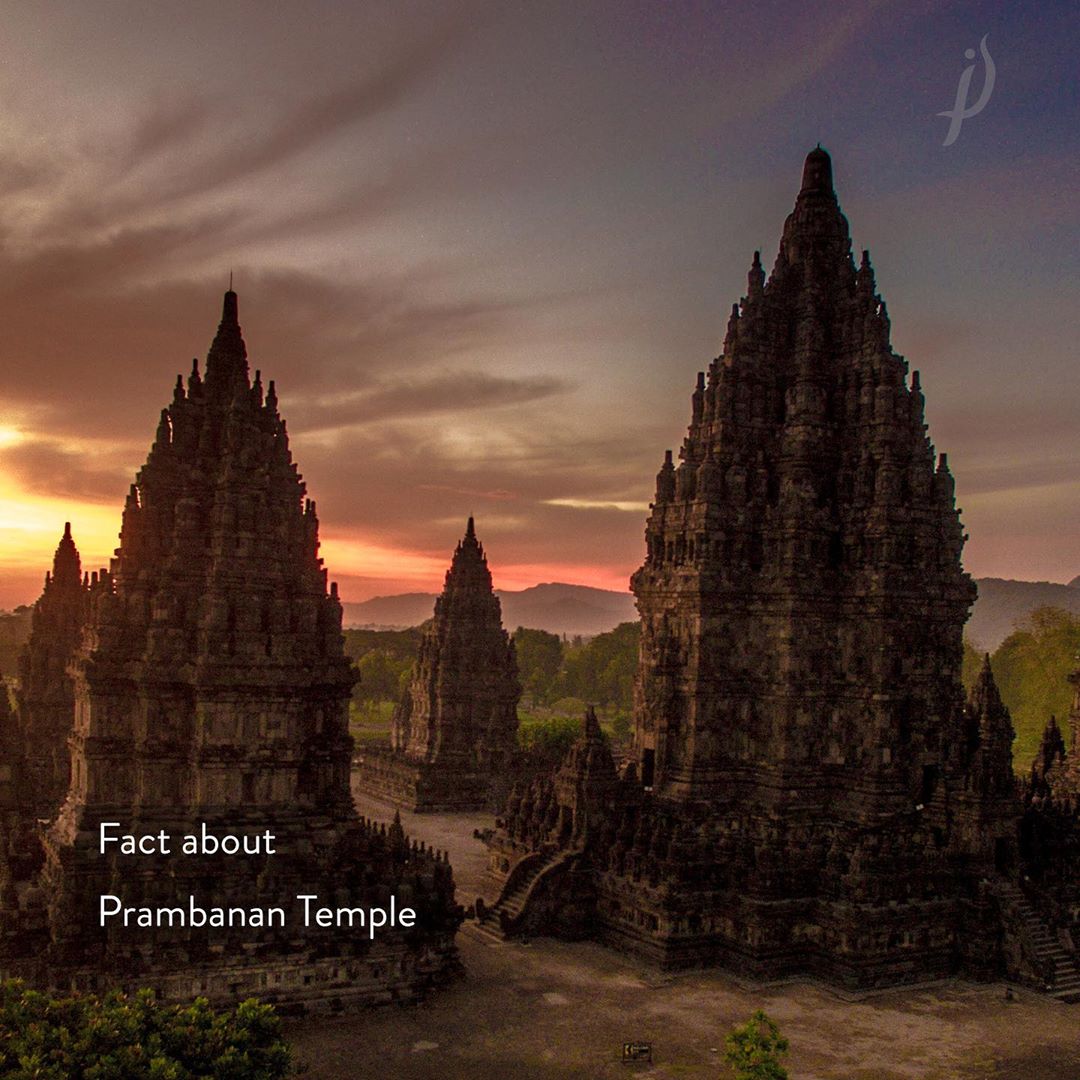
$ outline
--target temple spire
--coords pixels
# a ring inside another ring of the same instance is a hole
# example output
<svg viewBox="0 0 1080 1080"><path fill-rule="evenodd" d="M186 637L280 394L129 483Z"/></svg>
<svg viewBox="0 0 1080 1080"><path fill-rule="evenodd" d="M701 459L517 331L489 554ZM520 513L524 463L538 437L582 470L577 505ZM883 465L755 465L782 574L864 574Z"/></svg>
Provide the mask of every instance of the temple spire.
<svg viewBox="0 0 1080 1080"><path fill-rule="evenodd" d="M247 354L238 319L238 296L231 288L224 295L221 321L207 357L205 383L209 395L227 404L238 394L249 389Z"/></svg>
<svg viewBox="0 0 1080 1080"><path fill-rule="evenodd" d="M583 724L583 734L586 739L595 740L602 740L602 733L594 706L590 703L586 709Z"/></svg>
<svg viewBox="0 0 1080 1080"><path fill-rule="evenodd" d="M502 625L500 605L482 547L476 536L473 516L469 516L465 536L457 543L441 595L436 599L432 620L425 625L412 678L392 717L392 757L359 770L365 784L389 796L393 802L413 808L478 808L500 800L505 793L501 786L516 748L517 717L516 706L521 692L513 644Z"/></svg>
<svg viewBox="0 0 1080 1080"><path fill-rule="evenodd" d="M73 683L67 669L78 646L87 610L88 584L83 574L70 523L66 522L42 594L34 605L29 638L19 658L18 710L21 743L19 768L23 771L22 798L24 810L31 820L52 815L62 800L70 781L69 743L74 717Z"/></svg>
<svg viewBox="0 0 1080 1080"><path fill-rule="evenodd" d="M489 590L491 578L483 548L476 535L474 519L471 514L467 521L466 532L455 548L450 567L445 578L445 589L450 590L451 586L463 582L471 582L479 576L486 579Z"/></svg>
<svg viewBox="0 0 1080 1080"><path fill-rule="evenodd" d="M62 585L69 585L74 588L78 588L81 582L81 570L79 553L75 545L72 535L70 522L65 522L64 532L56 550L53 563L52 580Z"/></svg>
<svg viewBox="0 0 1080 1080"><path fill-rule="evenodd" d="M851 273L849 225L840 209L833 183L831 159L826 151L819 146L806 155L801 185L794 209L785 223L777 269L787 265L810 262L813 266L806 285L812 291L835 290L838 275L841 279Z"/></svg>
<svg viewBox="0 0 1080 1080"><path fill-rule="evenodd" d="M230 287L224 295L221 326L229 325L239 329L238 316L238 298L231 286L231 274L230 276Z"/></svg>
<svg viewBox="0 0 1080 1080"><path fill-rule="evenodd" d="M748 274L748 297L753 299L759 296L763 290L765 279L765 274L760 259L760 250L754 250L752 266Z"/></svg>
<svg viewBox="0 0 1080 1080"><path fill-rule="evenodd" d="M348 732L348 704L357 673L343 651L341 602L327 591L327 570L318 554L317 509L290 457L284 422L259 408L249 384L235 292L228 290L207 364L205 392L165 409L155 444L129 490L116 557L83 588L76 566L73 591L64 589L59 569L35 608L20 674L20 724L26 744L29 838L41 837L43 871L23 860L16 911L5 901L3 863L14 837L0 815L0 968L43 985L72 986L89 971L107 987L147 986L168 1000L215 981L221 999L234 999L236 986L257 982L269 970L296 970L302 1001L346 993L351 1002L373 1002L393 991L407 998L454 969L453 935L461 918L449 868L429 856L405 858L357 816L349 787L354 743ZM139 938L102 925L92 911L121 868L98 851L93 825L105 817L136 824L147 834L229 830L241 821L248 836L278 841L289 855L268 874L262 858L143 863L133 886L149 912L187 903L214 905L242 897L255 913L305 889L356 906L371 896L407 895L423 915L407 937L388 924L379 943L349 935L272 931L275 919L245 921L244 956L222 954L206 918L160 923ZM343 987L341 973L384 953L394 965L374 972L362 987ZM214 753L203 754L203 716L214 716ZM272 749L250 729L253 716L271 735ZM3 800L7 761L0 760L0 810ZM57 563L73 544L66 529Z"/></svg>
<svg viewBox="0 0 1080 1080"><path fill-rule="evenodd" d="M1000 694L993 675L990 654L984 652L984 659L975 685L972 690L972 700L986 707L1003 708Z"/></svg>

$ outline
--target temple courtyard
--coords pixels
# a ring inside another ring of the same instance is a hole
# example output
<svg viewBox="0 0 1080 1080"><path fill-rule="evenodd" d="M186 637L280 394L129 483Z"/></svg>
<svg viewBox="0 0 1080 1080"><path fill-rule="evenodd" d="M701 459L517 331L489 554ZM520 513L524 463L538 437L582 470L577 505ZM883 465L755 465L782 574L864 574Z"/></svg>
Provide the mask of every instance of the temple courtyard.
<svg viewBox="0 0 1080 1080"><path fill-rule="evenodd" d="M286 1032L310 1080L514 1080L642 1076L660 1078L727 1077L722 1055L724 1034L761 1007L779 1024L792 1046L786 1061L793 1080L1074 1080L1080 1077L1080 1005L1069 1006L1022 989L1007 1002L1005 985L957 982L851 998L805 980L757 987L718 970L671 973L650 969L599 945L538 939L527 943L489 944L461 931L458 944L467 975L454 986L420 1005L290 1021ZM486 814L401 815L408 834L450 852L460 902L468 904L478 895L494 900L484 880L486 849L472 831L492 824ZM620 1059L623 1042L652 1042L653 1063L624 1064ZM360 797L359 812L376 819L392 819L391 807Z"/></svg>

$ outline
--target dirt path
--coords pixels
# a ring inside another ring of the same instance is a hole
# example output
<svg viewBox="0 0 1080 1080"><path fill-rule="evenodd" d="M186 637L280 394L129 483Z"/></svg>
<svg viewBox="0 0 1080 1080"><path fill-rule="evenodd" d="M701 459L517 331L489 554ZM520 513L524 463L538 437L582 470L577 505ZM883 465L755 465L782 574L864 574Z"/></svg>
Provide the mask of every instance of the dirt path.
<svg viewBox="0 0 1080 1080"><path fill-rule="evenodd" d="M657 1078L726 1078L720 1052L725 1032L760 1006L778 1022L793 1046L788 1059L792 1080L1074 1080L1080 1079L1080 1006L1067 1006L1025 991L1006 1004L1003 986L953 983L927 989L890 992L853 1003L824 988L804 982L757 988L743 986L719 970L672 975L650 970L597 945L539 940L531 944L485 945L460 934L459 944L467 975L460 983L420 1005L329 1019L305 1019L289 1026L289 1036L311 1080L551 1080L638 1076ZM450 852L463 903L481 892L486 853L471 831L491 822L482 815L402 816L408 832ZM654 1065L624 1066L618 1059L623 1041L648 1040L654 1044ZM360 811L373 817L393 817L382 804L364 801Z"/></svg>

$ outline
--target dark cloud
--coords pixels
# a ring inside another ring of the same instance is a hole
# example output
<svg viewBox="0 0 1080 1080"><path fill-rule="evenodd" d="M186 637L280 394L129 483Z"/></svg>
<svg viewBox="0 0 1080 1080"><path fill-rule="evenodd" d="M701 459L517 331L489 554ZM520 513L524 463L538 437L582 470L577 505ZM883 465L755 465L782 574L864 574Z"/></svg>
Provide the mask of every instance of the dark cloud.
<svg viewBox="0 0 1080 1080"><path fill-rule="evenodd" d="M117 501L118 493L126 490L132 479L132 461L140 460L141 456L133 446L127 455L118 447L88 451L69 450L55 444L32 439L0 450L0 467L10 476L16 477L26 491L49 496L83 501L108 503Z"/></svg>
<svg viewBox="0 0 1080 1080"><path fill-rule="evenodd" d="M378 383L380 369L409 370L420 409L439 409L438 396L449 401L453 379L424 378L423 367L492 348L509 326L549 301L543 297L528 300L428 287L432 269L419 259L406 271L376 264L345 274L321 273L242 253L261 243L293 244L306 236L380 223L430 194L452 168L458 151L419 149L394 162L380 159L370 178L353 179L343 191L314 184L300 199L218 201L212 193L270 174L357 124L390 113L435 74L459 44L467 21L463 12L439 20L414 42L382 53L361 72L326 90L295 94L294 103L251 124L227 97L156 99L138 113L126 136L55 150L67 169L23 166L14 149L0 161L0 190L7 170L11 185L36 186L40 209L31 216L0 206L7 228L0 244L0 308L4 313L4 333L0 339L0 400L31 417L38 435L63 437L142 431L141 416L153 417L172 386L169 369L187 370L192 355L204 355L216 322L216 296L227 268L235 269L244 312L250 312L257 332L249 336L253 362L278 381L284 397L303 401L316 393L372 387L356 418L391 414L408 406L403 389ZM556 392L561 384L554 377L516 380L469 375L455 400L522 402ZM218 284L207 287L208 268L217 266Z"/></svg>
<svg viewBox="0 0 1080 1080"><path fill-rule="evenodd" d="M56 162L43 157L27 155L22 156L9 151L0 158L0 197L5 198L40 189L56 180L58 166Z"/></svg>
<svg viewBox="0 0 1080 1080"><path fill-rule="evenodd" d="M7 403L34 410L39 422L68 435L139 431L169 396L174 372L188 371L191 357L205 355L217 323L220 286L189 280L153 281L153 272L193 242L208 242L215 222L208 220L195 225L124 232L98 245L48 249L13 258L0 251L0 306L7 314L0 344L0 394ZM252 363L278 382L285 399L321 392L352 392L371 383L382 369L417 369L498 342L544 301L519 302L498 297L433 300L425 296L424 272L368 282L333 280L300 270L248 271L241 265L237 277ZM560 390L559 380L544 376L524 380L468 375L456 399L528 401ZM371 401L359 404L358 417L407 408L408 386L373 388ZM438 376L413 380L419 407L430 409L453 391L453 378Z"/></svg>
<svg viewBox="0 0 1080 1080"><path fill-rule="evenodd" d="M437 373L423 377L388 382L359 393L340 395L337 401L294 405L291 410L293 430L325 430L351 426L360 423L402 416L413 418L532 402L571 390L571 385L564 380L548 376L508 377L484 372L457 371Z"/></svg>
<svg viewBox="0 0 1080 1080"><path fill-rule="evenodd" d="M537 413L524 411L514 426L491 445L457 447L437 423L385 424L350 431L331 444L298 436L292 441L312 493L338 530L352 530L410 550L439 551L445 542L446 522L474 512L499 519L494 535L512 538L514 559L542 562L565 557L584 563L591 553L604 552L604 561L616 551L631 559L643 527L645 510L613 510L608 507L551 505L557 499L588 503L645 503L652 495L652 479L659 464L661 439L647 430L572 436L559 423L537 423Z"/></svg>
<svg viewBox="0 0 1080 1080"><path fill-rule="evenodd" d="M251 118L229 98L211 99L187 96L180 100L156 101L137 115L126 138L104 152L92 144L83 146L81 169L95 181L92 189L79 191L55 213L49 231L108 227L152 213L177 212L182 204L265 177L354 127L393 110L437 73L441 64L459 44L468 21L461 15L443 19L420 39L382 56L363 73L326 90L299 94L296 103L274 115L270 123ZM388 193L406 187L397 176L373 184L355 205L363 206L363 198L385 202Z"/></svg>
<svg viewBox="0 0 1080 1080"><path fill-rule="evenodd" d="M958 490L962 497L975 496L991 493L1075 484L1077 472L1075 458L1063 459L1036 459L1011 463L989 464L972 464L964 468Z"/></svg>
<svg viewBox="0 0 1080 1080"><path fill-rule="evenodd" d="M272 169L309 150L348 127L393 108L436 70L440 59L460 36L461 26L449 26L385 61L383 66L346 85L310 97L288 113L266 134L231 145L210 159L199 162L178 178L174 188L165 194L172 197L198 195Z"/></svg>
<svg viewBox="0 0 1080 1080"><path fill-rule="evenodd" d="M193 138L205 131L216 112L219 117L224 111L224 102L212 103L205 99L189 97L178 100L171 99L155 102L139 115L120 152L113 158L117 174L145 166L163 152L189 146Z"/></svg>

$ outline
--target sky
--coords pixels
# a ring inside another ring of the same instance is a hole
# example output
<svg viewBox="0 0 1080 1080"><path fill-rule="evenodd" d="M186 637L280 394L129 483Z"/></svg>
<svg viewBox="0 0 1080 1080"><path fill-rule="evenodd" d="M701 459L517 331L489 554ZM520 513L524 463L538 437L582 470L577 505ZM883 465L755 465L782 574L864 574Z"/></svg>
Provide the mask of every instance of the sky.
<svg viewBox="0 0 1080 1080"><path fill-rule="evenodd" d="M893 347L921 371L932 440L949 455L968 536L964 565L975 575L1066 581L1080 573L1080 369L1078 362L1078 25L1071 5L888 3L495 2L19 3L0 9L0 608L33 601L67 520L89 569L106 563L116 544L124 493L145 456L177 375L208 350L232 272L251 365L276 382L293 449L322 521L323 556L345 599L436 589L471 512L501 589L560 580L621 590L642 558L645 515L662 455L685 435L695 375L715 357L756 248L770 267L808 149L827 147L856 251L868 247L893 324ZM988 104L944 147L961 73L973 62L969 105L984 86L984 61L964 57L985 36L997 72Z"/></svg>

